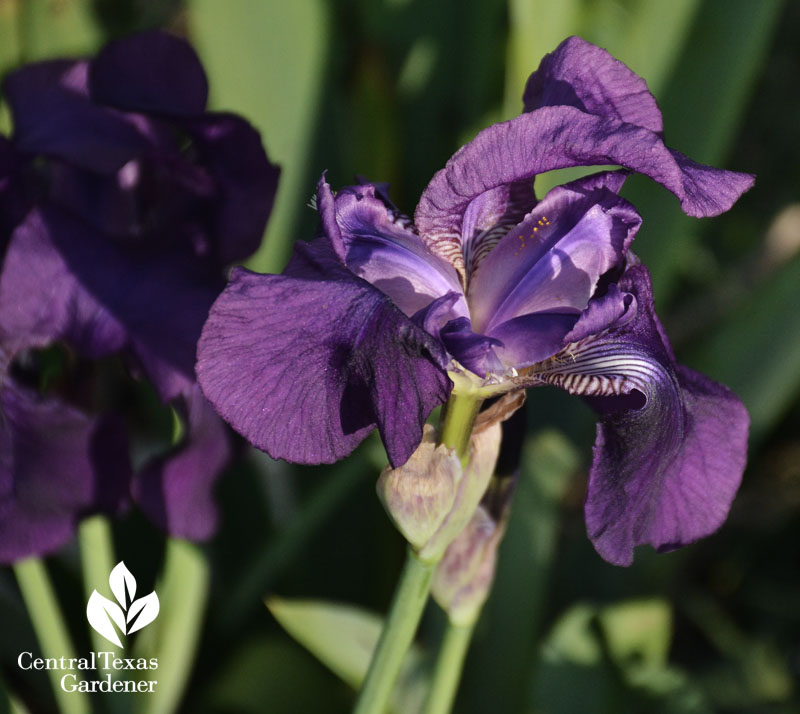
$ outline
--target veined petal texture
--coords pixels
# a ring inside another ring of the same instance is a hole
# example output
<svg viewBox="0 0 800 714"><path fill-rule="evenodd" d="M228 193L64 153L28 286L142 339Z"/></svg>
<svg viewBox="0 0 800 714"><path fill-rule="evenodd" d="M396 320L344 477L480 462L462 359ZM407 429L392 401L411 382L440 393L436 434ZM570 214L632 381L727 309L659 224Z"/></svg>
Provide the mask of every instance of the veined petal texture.
<svg viewBox="0 0 800 714"><path fill-rule="evenodd" d="M327 279L255 274L240 268L235 271L227 288L214 305L198 346L198 376L201 387L223 417L255 445L275 457L302 463L330 463L348 454L377 425L393 465L400 465L410 457L422 438L422 426L433 408L446 400L452 386L444 369L446 357L439 343L396 308L386 295L329 259ZM315 270L313 254L308 248L299 248L289 270L311 273Z"/></svg>

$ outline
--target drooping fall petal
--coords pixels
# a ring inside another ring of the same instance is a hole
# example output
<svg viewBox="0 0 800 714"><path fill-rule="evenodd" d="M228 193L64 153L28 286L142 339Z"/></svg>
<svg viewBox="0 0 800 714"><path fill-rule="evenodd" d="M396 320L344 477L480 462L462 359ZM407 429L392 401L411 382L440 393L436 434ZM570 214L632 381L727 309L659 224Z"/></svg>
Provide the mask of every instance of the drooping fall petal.
<svg viewBox="0 0 800 714"><path fill-rule="evenodd" d="M742 477L747 451L748 415L740 400L729 389L675 362L674 356L654 312L649 276L643 265L629 268L618 284L620 291L633 296L633 315L624 314L619 325L573 345L563 360L554 359L543 374L543 380L587 397L600 414L586 504L587 531L599 553L613 564L626 565L632 563L634 547L647 543L662 551L691 543L714 532L724 521Z"/></svg>
<svg viewBox="0 0 800 714"><path fill-rule="evenodd" d="M223 417L254 444L274 457L305 463L329 463L347 455L377 425L393 465L405 463L420 441L423 423L433 408L447 399L451 386L444 369L445 354L438 342L399 311L383 293L343 268L330 272L325 280L255 274L240 268L234 271L228 287L213 306L198 348L198 376L204 392Z"/></svg>

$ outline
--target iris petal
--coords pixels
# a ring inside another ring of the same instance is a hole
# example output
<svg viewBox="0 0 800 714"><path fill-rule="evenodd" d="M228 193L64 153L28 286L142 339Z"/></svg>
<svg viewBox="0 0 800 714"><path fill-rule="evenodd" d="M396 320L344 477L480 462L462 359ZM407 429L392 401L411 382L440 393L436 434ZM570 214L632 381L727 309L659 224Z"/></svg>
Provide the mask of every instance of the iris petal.
<svg viewBox="0 0 800 714"><path fill-rule="evenodd" d="M233 114L221 113L208 113L198 117L182 120L179 124L192 136L200 164L208 170L214 181L215 195L215 237L213 249L220 264L225 265L244 259L257 249L262 239L265 225L272 211L280 170L269 162L257 130L245 120Z"/></svg>
<svg viewBox="0 0 800 714"><path fill-rule="evenodd" d="M170 535L193 540L207 540L216 530L218 516L212 492L217 479L231 458L231 450L225 426L211 405L205 400L198 386L194 385L185 398L181 398L179 406L184 413L186 432L184 441L171 453L147 463L134 477L131 487L133 498L148 518Z"/></svg>
<svg viewBox="0 0 800 714"><path fill-rule="evenodd" d="M574 327L578 318L578 314L560 314L549 312L528 314L508 320L492 329L491 336L500 341L502 346L496 348L495 353L505 366L521 369L554 355L563 348L566 334Z"/></svg>
<svg viewBox="0 0 800 714"><path fill-rule="evenodd" d="M85 224L58 210L52 208L33 210L15 233L0 276L0 328L5 346L12 351L64 339L88 357L99 357L130 347L166 402L189 389L194 381L193 370L196 344L206 315L222 282L213 270L210 274L190 254L160 250L153 254L119 247Z"/></svg>
<svg viewBox="0 0 800 714"><path fill-rule="evenodd" d="M80 167L106 174L118 171L124 164L148 150L152 145L146 134L138 129L134 121L114 111L93 104L87 95L86 78L89 63L55 60L26 66L12 73L4 80L3 88L13 116L15 145L22 152L58 158Z"/></svg>
<svg viewBox="0 0 800 714"><path fill-rule="evenodd" d="M662 116L655 99L649 91L646 82L623 63L616 59L605 50L577 37L573 36L563 41L552 53L545 55L539 67L528 79L523 96L523 101L526 112L545 106L571 105L591 114L615 118L624 122L637 125L658 133L663 130Z"/></svg>
<svg viewBox="0 0 800 714"><path fill-rule="evenodd" d="M100 357L115 352L124 346L127 338L124 327L81 283L53 242L51 229L40 211L34 209L14 232L7 250L0 275L0 334L4 347L13 354L26 348L43 346L60 339L69 341L81 353L90 357Z"/></svg>
<svg viewBox="0 0 800 714"><path fill-rule="evenodd" d="M314 274L315 253L299 246L289 276L256 275L240 268L234 271L230 283L212 309L198 347L198 376L202 389L221 415L252 443L275 457L302 463L330 463L348 454L377 425L391 462L396 466L406 461L421 440L422 426L433 408L446 400L452 386L443 367L448 360L439 343L400 312L384 294L330 261L322 269L325 279L292 276Z"/></svg>
<svg viewBox="0 0 800 714"><path fill-rule="evenodd" d="M442 259L431 254L417 235L403 224L396 222L383 201L375 195L375 187L370 184L347 187L339 191L334 198L330 198L330 188L322 181L319 188L319 201L323 215L323 228L348 268L392 298L393 303L410 317L439 297L451 291L462 293L457 272ZM468 315L463 298L453 306L452 317Z"/></svg>
<svg viewBox="0 0 800 714"><path fill-rule="evenodd" d="M543 380L584 396L601 412L586 503L587 531L600 555L614 564L631 564L635 546L648 543L662 551L691 543L714 532L724 521L740 482L746 458L748 416L740 400L725 387L677 363L653 311L649 276L643 265L630 268L619 282L620 289L635 297L635 315L625 315L618 326L573 345L568 352L542 369Z"/></svg>
<svg viewBox="0 0 800 714"><path fill-rule="evenodd" d="M123 425L114 418L93 418L59 400L42 397L16 385L8 375L2 375L0 394L0 546L0 562L9 563L32 554L40 555L59 548L71 537L80 518L96 511L112 512L117 509L127 489L130 477L127 440Z"/></svg>
<svg viewBox="0 0 800 714"><path fill-rule="evenodd" d="M471 278L468 294L475 329L501 341L505 347L495 352L507 367L524 368L556 353L565 345L564 339L588 304L598 285L600 277L623 263L625 252L640 224L640 219L633 207L606 187L620 185L621 177L615 173L604 173L553 189L528 217L518 226L510 231L484 260Z"/></svg>
<svg viewBox="0 0 800 714"><path fill-rule="evenodd" d="M208 84L201 64L193 48L184 40L161 31L148 31L108 43L91 63L90 70L91 95L94 101L128 111L181 116L190 116L204 111L208 95Z"/></svg>
<svg viewBox="0 0 800 714"><path fill-rule="evenodd" d="M615 164L648 176L679 197L683 211L692 216L713 216L728 210L741 194L753 185L752 176L699 165L668 149L659 135L649 129L611 117L589 114L574 107L560 105L542 107L508 121L484 129L468 144L460 149L434 177L423 192L415 214L415 221L421 236L432 252L446 258L453 252L453 233L460 230L464 214L472 201L499 186L532 179L537 174L565 167Z"/></svg>
<svg viewBox="0 0 800 714"><path fill-rule="evenodd" d="M479 196L468 205L460 229L460 241L461 251L451 261L458 269L462 264L467 281L483 260L510 229L519 223L535 207L536 199L531 181L523 181L500 186Z"/></svg>

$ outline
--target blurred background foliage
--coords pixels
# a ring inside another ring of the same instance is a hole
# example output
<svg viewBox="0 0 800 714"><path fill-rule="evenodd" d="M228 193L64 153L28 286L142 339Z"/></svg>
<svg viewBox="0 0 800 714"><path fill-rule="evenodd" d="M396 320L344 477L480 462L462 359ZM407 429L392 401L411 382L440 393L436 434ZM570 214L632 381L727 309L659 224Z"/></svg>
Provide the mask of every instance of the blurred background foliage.
<svg viewBox="0 0 800 714"><path fill-rule="evenodd" d="M423 187L455 150L483 127L518 113L525 78L564 37L575 33L606 48L646 78L662 106L668 143L697 160L759 175L756 187L724 217L699 221L683 216L674 197L648 181L632 179L625 192L645 217L635 247L653 271L657 305L682 361L729 385L743 397L753 417L750 464L730 518L718 535L668 556L641 550L631 569L614 568L597 557L585 535L581 509L594 422L587 409L554 391L540 390L528 395L529 432L512 520L501 554L497 582L476 633L456 709L463 714L674 713L780 714L800 711L800 164L800 3L771 0L291 0L0 0L0 72L42 58L93 53L106 39L159 25L191 39L210 74L213 107L241 112L261 130L270 156L284 167L279 195L264 244L250 265L262 271L280 271L295 240L312 237L317 219L307 204L322 170L335 188L359 175L390 183L393 200L410 214ZM289 632L352 685L359 679L364 652L329 657L330 644L375 635L375 617L319 603L339 601L380 614L388 604L405 548L375 498L374 483L384 458L379 442L370 440L349 460L332 467L296 468L250 451L218 487L224 527L206 549L211 564L212 596L195 668L181 712L347 712L353 690L292 638ZM24 677L14 665L19 650L36 646L11 578L0 578L0 651L5 675L33 712L53 710L43 672ZM134 514L114 526L117 550L144 581L155 579L164 547L161 536ZM80 649L89 647L76 571L77 549L69 548L48 561ZM442 617L431 605L396 703L399 712L413 712L418 674L442 630ZM262 594L276 595L270 610L260 605ZM545 176L541 188L564 178ZM291 598L314 598L301 608ZM0 123L10 130L5 108Z"/></svg>

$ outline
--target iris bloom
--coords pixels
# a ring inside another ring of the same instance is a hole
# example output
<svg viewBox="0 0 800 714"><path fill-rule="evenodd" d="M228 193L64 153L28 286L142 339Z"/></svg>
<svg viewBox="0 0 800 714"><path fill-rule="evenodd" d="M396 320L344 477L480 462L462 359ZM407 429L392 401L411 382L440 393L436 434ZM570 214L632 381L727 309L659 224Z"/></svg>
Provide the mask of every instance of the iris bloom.
<svg viewBox="0 0 800 714"><path fill-rule="evenodd" d="M225 427L199 391L194 376L195 347L209 307L224 285L224 266L251 254L259 245L272 203L279 171L268 161L257 131L239 116L206 111L208 88L201 62L189 44L164 32L147 32L110 43L93 60L53 60L24 66L4 78L3 89L15 125L11 138L0 138L0 444L0 563L51 550L66 541L80 517L95 510L112 511L131 496L156 524L175 536L204 540L213 533L217 517L210 490L230 456ZM86 384L40 394L35 353L55 345L64 347L81 372L93 373L97 360L119 355L134 375L148 379L162 400L183 415L187 436L176 451L143 465L131 477L126 430L105 404L92 403Z"/></svg>
<svg viewBox="0 0 800 714"><path fill-rule="evenodd" d="M633 206L617 194L630 171L645 174L676 194L685 213L697 217L722 214L752 185L753 177L696 164L663 143L661 114L644 81L602 49L572 37L546 57L526 85L522 116L487 128L456 153L424 190L412 222L394 208L380 184L351 185L334 194L322 177L316 194L323 235L311 244L299 244L283 275L258 275L239 268L212 310L199 345L198 375L202 389L224 418L258 447L277 457L301 463L331 462L344 456L377 426L393 466L404 463L419 444L425 419L453 391L485 396L551 383L588 399L600 414L586 504L587 529L599 553L612 563L629 564L636 544L670 549L708 535L722 523L739 483L745 462L748 417L740 401L728 389L679 364L655 315L649 273L628 249L642 221ZM541 199L534 194L533 177L555 168L612 164L622 166L557 187Z"/></svg>

